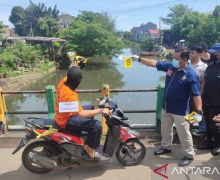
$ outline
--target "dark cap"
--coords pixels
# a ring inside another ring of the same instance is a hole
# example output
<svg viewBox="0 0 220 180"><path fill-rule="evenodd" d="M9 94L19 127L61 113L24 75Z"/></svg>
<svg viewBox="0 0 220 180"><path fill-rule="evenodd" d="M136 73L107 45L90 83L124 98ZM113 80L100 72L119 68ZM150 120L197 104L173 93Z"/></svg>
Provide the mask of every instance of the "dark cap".
<svg viewBox="0 0 220 180"><path fill-rule="evenodd" d="M181 52L180 57L186 61L190 60L189 59L189 51L184 50L184 51Z"/></svg>
<svg viewBox="0 0 220 180"><path fill-rule="evenodd" d="M193 47L189 49L192 51L196 51L198 53L203 53L201 52L205 51L203 46L199 44L198 44Z"/></svg>
<svg viewBox="0 0 220 180"><path fill-rule="evenodd" d="M196 45L196 46L200 47L202 51L208 51L208 47L206 43L205 42L201 42Z"/></svg>
<svg viewBox="0 0 220 180"><path fill-rule="evenodd" d="M220 43L217 43L213 45L208 51L209 52L212 54L214 54L218 52L220 52Z"/></svg>

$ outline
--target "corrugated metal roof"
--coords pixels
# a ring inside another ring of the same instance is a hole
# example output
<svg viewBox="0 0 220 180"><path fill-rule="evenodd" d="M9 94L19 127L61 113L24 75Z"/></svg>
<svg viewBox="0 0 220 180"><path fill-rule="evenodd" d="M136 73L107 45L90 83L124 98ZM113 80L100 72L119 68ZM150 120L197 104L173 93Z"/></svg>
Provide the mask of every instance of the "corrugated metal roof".
<svg viewBox="0 0 220 180"><path fill-rule="evenodd" d="M65 42L66 40L60 38L46 37L36 37L38 36L34 37L28 36L27 37L21 36L17 36L15 37L8 37L5 39L10 40L20 40L35 41L50 42Z"/></svg>

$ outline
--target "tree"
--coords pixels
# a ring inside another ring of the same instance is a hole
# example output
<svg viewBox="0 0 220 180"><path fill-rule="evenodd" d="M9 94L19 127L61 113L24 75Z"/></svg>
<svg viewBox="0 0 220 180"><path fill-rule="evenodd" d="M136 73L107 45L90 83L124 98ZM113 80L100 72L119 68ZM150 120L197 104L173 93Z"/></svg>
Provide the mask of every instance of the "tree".
<svg viewBox="0 0 220 180"><path fill-rule="evenodd" d="M189 13L184 15L184 16L177 18L175 22L173 24L171 30L171 35L172 39L174 42L178 42L181 38L182 39L188 40L190 32L194 30L201 22L201 20L202 16L197 12L189 12Z"/></svg>
<svg viewBox="0 0 220 180"><path fill-rule="evenodd" d="M217 39L217 29L213 16L210 15L208 16L203 17L199 24L196 28L191 30L189 34L189 38L188 38L190 46L196 45L199 42L206 42L210 47Z"/></svg>
<svg viewBox="0 0 220 180"><path fill-rule="evenodd" d="M213 16L215 21L218 33L220 32L220 6L216 6L213 12Z"/></svg>
<svg viewBox="0 0 220 180"><path fill-rule="evenodd" d="M55 35L56 32L58 32L58 20L57 22L54 18L48 17L42 17L38 19L38 21L35 31L36 29L36 32L42 36L51 37L54 35Z"/></svg>
<svg viewBox="0 0 220 180"><path fill-rule="evenodd" d="M129 40L131 36L131 32L127 31L126 30L123 34L123 38Z"/></svg>
<svg viewBox="0 0 220 180"><path fill-rule="evenodd" d="M62 14L58 17L60 26L63 28L68 27L73 21L75 19L74 16L72 16L68 14L64 13L65 14Z"/></svg>
<svg viewBox="0 0 220 180"><path fill-rule="evenodd" d="M48 36L52 36L54 33L58 32L59 27L58 24L59 10L57 10L56 4L53 9L52 7L47 8L44 3L34 4L31 0L29 6L25 9L21 8L23 7L17 6L13 7L11 14L9 18L10 22L15 25L15 32L19 35L23 36L32 35L42 36L46 34L48 34Z"/></svg>
<svg viewBox="0 0 220 180"><path fill-rule="evenodd" d="M103 28L105 28L112 32L116 31L115 30L115 23L114 19L112 19L110 15L107 14L109 13L96 13L89 11L81 11L81 14L75 19L78 20L88 23L97 23L103 26Z"/></svg>
<svg viewBox="0 0 220 180"><path fill-rule="evenodd" d="M3 23L4 22L0 21L0 40L1 40L3 36L2 35L3 27Z"/></svg>
<svg viewBox="0 0 220 180"><path fill-rule="evenodd" d="M25 13L23 8L20 6L16 6L12 8L11 15L9 16L9 20L13 25L14 23L15 31L16 33L22 36L23 35L25 35L24 30L25 30L23 25Z"/></svg>
<svg viewBox="0 0 220 180"><path fill-rule="evenodd" d="M168 25L172 25L171 26L175 23L177 19L183 16L188 13L192 12L192 9L188 8L189 7L181 4L178 4L174 6L169 8L170 12L167 16L166 18L161 18L162 22Z"/></svg>
<svg viewBox="0 0 220 180"><path fill-rule="evenodd" d="M72 51L76 51L78 54L86 56L110 55L112 55L118 53L119 51L123 46L122 42L119 41L117 37L115 32L113 30L114 25L110 25L113 21L114 20L99 21L100 19L104 19L108 18L104 15L96 13L85 11L87 12L80 12L83 13L79 15L69 27L65 29L61 32L60 37L65 39L68 40L67 48Z"/></svg>
<svg viewBox="0 0 220 180"><path fill-rule="evenodd" d="M182 5L182 6L179 5L172 8L170 8L172 12L168 14L167 18L163 18L164 22L170 25L170 27L171 27L169 36L173 44L181 39L185 39L189 44L189 46L192 46L200 42L205 42L209 45L211 45L216 42L220 40L220 6L216 6L216 7L212 14L203 14L198 12L191 9L187 9L187 7Z"/></svg>
<svg viewBox="0 0 220 180"><path fill-rule="evenodd" d="M220 17L220 6L216 6L213 12L213 17L217 19L218 18Z"/></svg>
<svg viewBox="0 0 220 180"><path fill-rule="evenodd" d="M152 38L147 37L146 39L145 37L143 44L141 46L144 50L148 51L152 51L154 48L155 43L154 42Z"/></svg>

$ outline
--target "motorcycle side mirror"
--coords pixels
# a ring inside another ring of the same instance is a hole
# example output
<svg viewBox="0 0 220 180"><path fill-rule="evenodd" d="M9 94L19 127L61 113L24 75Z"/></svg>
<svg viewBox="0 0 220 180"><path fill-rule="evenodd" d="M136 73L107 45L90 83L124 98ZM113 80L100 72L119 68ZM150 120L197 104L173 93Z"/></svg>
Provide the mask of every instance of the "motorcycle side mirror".
<svg viewBox="0 0 220 180"><path fill-rule="evenodd" d="M99 108L105 108L106 106L107 101L108 103L108 97L104 97L101 99L99 99L99 105L98 103Z"/></svg>

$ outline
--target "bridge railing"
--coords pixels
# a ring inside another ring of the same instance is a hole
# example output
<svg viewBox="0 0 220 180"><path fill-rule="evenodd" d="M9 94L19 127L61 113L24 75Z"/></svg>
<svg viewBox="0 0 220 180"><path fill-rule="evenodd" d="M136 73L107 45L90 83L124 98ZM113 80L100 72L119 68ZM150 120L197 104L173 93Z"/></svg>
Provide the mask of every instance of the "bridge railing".
<svg viewBox="0 0 220 180"><path fill-rule="evenodd" d="M54 118L55 114L55 96L56 90L55 92L55 87L51 85L50 85L45 88L45 90L35 91L4 91L0 86L0 126L3 131L4 127L7 130L23 130L24 128L23 126L13 125L8 125L7 115L14 114L48 114L48 118ZM48 107L48 111L7 111L5 99L4 95L15 95L18 94L46 94L47 105ZM162 106L164 94L164 86L163 84L159 84L157 88L151 89L109 89L109 92L129 93L134 92L156 92L157 94L157 100L155 109L151 109L127 110L122 110L126 113L156 113L155 125L149 124L135 124L132 126L136 129L156 129L160 127L161 113ZM79 90L76 92L81 93L102 93L102 89L92 89L88 90Z"/></svg>

